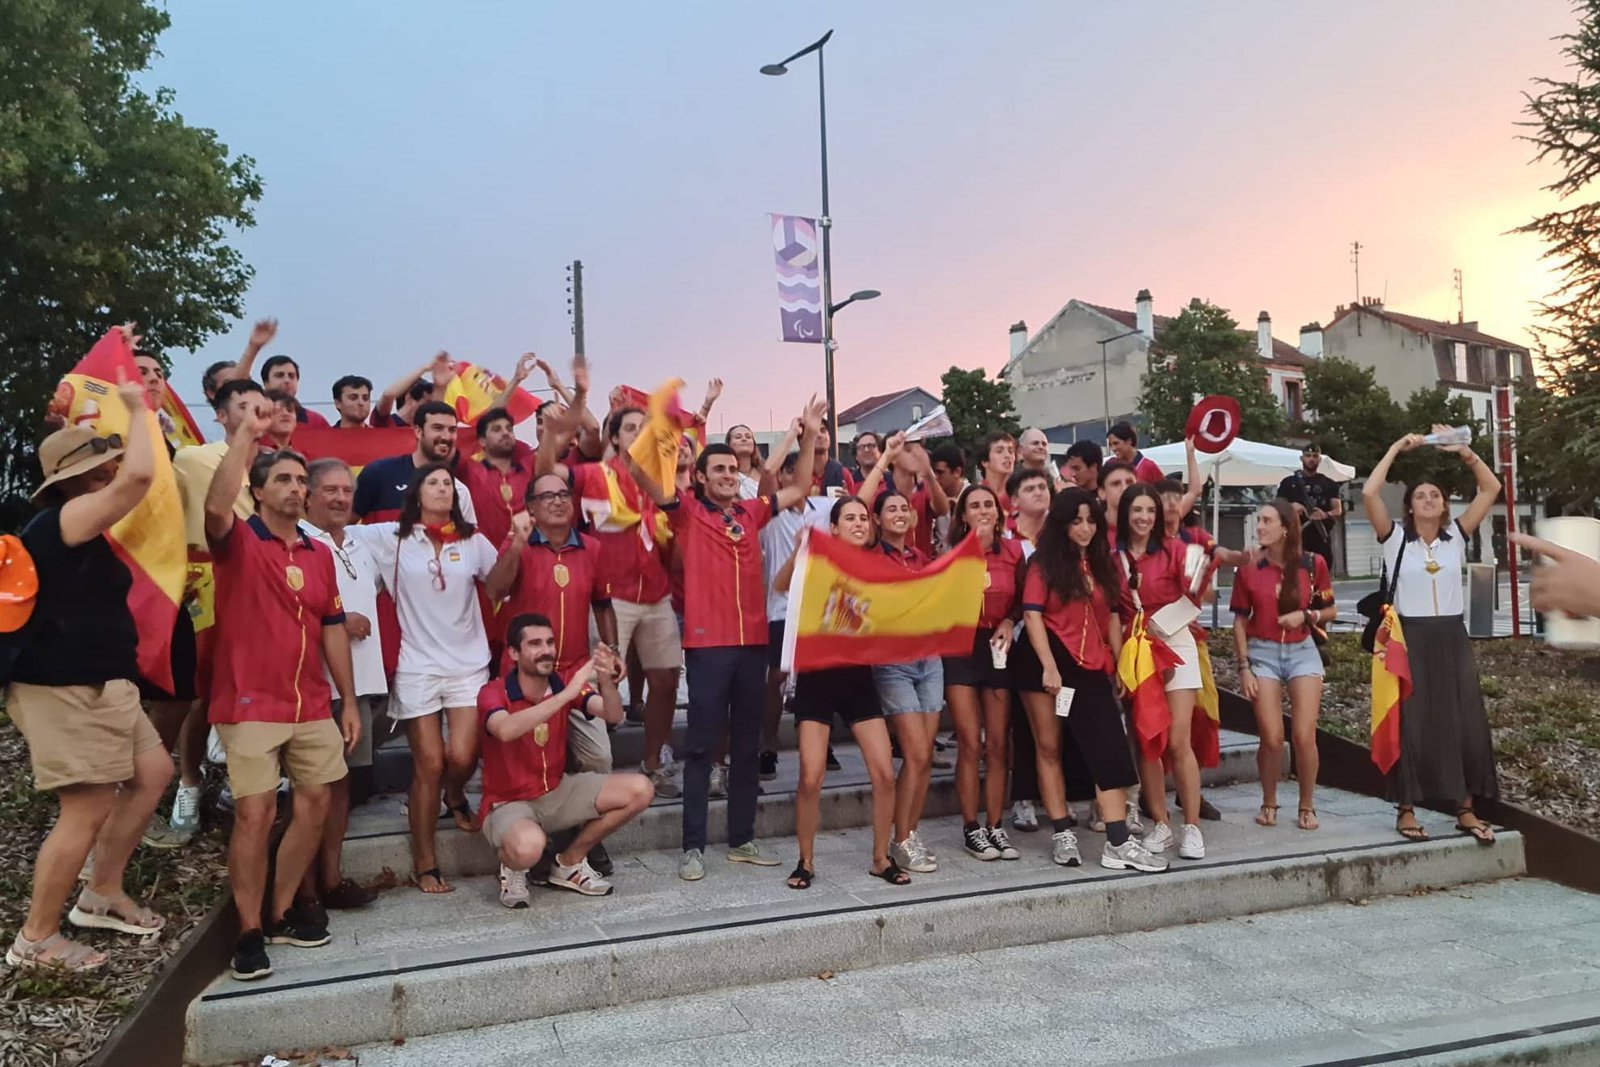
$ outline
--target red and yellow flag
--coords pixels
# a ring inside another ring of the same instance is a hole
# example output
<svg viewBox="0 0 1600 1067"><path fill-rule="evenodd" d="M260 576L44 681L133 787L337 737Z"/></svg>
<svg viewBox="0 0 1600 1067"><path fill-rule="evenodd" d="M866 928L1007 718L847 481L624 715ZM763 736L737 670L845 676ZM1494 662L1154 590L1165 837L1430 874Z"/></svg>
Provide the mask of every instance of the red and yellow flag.
<svg viewBox="0 0 1600 1067"><path fill-rule="evenodd" d="M455 375L447 385L442 399L454 408L458 419L464 423L471 423L492 407L496 398L506 390L506 383L503 377L469 362L457 361L453 363ZM534 414L543 401L519 387L512 390L505 405L514 423L519 423Z"/></svg>
<svg viewBox="0 0 1600 1067"><path fill-rule="evenodd" d="M133 577L129 605L138 634L138 666L144 679L171 693L171 639L185 584L188 558L182 504L167 449L160 445L163 435L155 410L142 413L154 443L155 477L145 498L107 533L108 540ZM64 417L69 425L87 426L100 436L131 434L129 415L116 393L117 371L121 370L128 381L138 382L139 372L131 347L119 329L110 330L58 385L50 408Z"/></svg>
<svg viewBox="0 0 1600 1067"><path fill-rule="evenodd" d="M974 535L921 571L912 572L881 554L847 545L813 527L795 563L783 654L783 669L803 671L842 666L904 663L935 655L969 655L982 604L987 568L982 549Z"/></svg>
<svg viewBox="0 0 1600 1067"><path fill-rule="evenodd" d="M1206 639L1202 636L1197 638L1198 664L1202 679L1202 687L1198 695L1191 732L1191 747L1201 768L1212 768L1220 765L1220 703L1213 672Z"/></svg>
<svg viewBox="0 0 1600 1067"><path fill-rule="evenodd" d="M670 499L675 495L678 450L685 433L695 427L696 419L682 410L679 399L679 391L684 384L681 379L672 379L660 386L650 397L647 410L647 419L629 450L629 455L641 471Z"/></svg>
<svg viewBox="0 0 1600 1067"><path fill-rule="evenodd" d="M1163 672L1179 665L1180 660L1167 644L1149 633L1142 610L1136 613L1125 639L1118 662L1118 674L1130 697L1135 729L1143 756L1152 759L1162 758L1166 752L1172 714L1167 703Z"/></svg>
<svg viewBox="0 0 1600 1067"><path fill-rule="evenodd" d="M1402 704L1412 694L1413 684L1407 648L1400 618L1391 605L1387 605L1375 637L1371 676L1372 707L1370 733L1372 760L1385 775L1393 768L1400 755L1400 720Z"/></svg>

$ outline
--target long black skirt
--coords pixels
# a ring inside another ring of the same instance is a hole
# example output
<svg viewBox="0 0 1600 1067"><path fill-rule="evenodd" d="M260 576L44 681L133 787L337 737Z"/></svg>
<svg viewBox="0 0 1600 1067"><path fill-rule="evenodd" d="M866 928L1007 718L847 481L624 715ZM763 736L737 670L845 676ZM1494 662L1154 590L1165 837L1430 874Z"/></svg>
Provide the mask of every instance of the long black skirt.
<svg viewBox="0 0 1600 1067"><path fill-rule="evenodd" d="M1496 798L1499 793L1492 740L1478 679L1475 658L1460 615L1448 616L1401 617L1413 682L1413 694L1402 705L1400 721L1400 758L1387 777L1387 797L1398 804L1455 806L1465 798Z"/></svg>

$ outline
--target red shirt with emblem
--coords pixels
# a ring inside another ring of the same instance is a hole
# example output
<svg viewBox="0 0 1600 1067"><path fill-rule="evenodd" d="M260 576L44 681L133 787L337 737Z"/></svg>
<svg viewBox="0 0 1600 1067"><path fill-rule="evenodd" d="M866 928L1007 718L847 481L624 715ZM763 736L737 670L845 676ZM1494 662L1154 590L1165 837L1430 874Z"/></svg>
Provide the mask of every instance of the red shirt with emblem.
<svg viewBox="0 0 1600 1067"><path fill-rule="evenodd" d="M610 604L609 591L598 573L602 547L594 537L572 530L563 544L554 546L536 527L528 544L522 549L518 577L499 616L505 625L522 613L541 613L552 620L556 641L556 672L568 675L589 657L589 611Z"/></svg>
<svg viewBox="0 0 1600 1067"><path fill-rule="evenodd" d="M1136 479L1139 483L1150 484L1155 484L1165 480L1165 474L1155 462L1144 456L1142 452L1136 452L1132 465Z"/></svg>
<svg viewBox="0 0 1600 1067"><path fill-rule="evenodd" d="M1246 630L1248 637L1284 644L1297 644L1311 636L1310 629L1304 626L1286 629L1279 625L1278 592L1282 582L1282 568L1264 557L1255 564L1240 567L1236 573L1230 605L1234 614L1245 617L1248 621ZM1313 562L1314 573L1308 573L1303 565L1297 570L1301 607L1309 609L1313 592L1322 593L1330 603L1333 595L1331 579L1325 559L1317 553L1306 553Z"/></svg>
<svg viewBox="0 0 1600 1067"><path fill-rule="evenodd" d="M1136 560L1124 549L1115 561L1120 571L1125 557L1139 576L1137 594L1147 619L1161 608L1174 602L1185 594L1187 586L1185 575L1186 546L1182 540L1176 537L1163 539L1160 550L1149 552ZM1131 593L1123 605L1124 622L1131 620L1134 609Z"/></svg>
<svg viewBox="0 0 1600 1067"><path fill-rule="evenodd" d="M572 484L586 515L593 521L595 509L608 500L613 480L625 504L641 517L637 525L627 530L611 531L596 528L593 535L600 544L599 577L609 587L612 598L636 604L655 604L668 597L670 592L667 567L662 548L654 539L659 509L639 488L621 457L613 457L602 464L589 463L570 468Z"/></svg>
<svg viewBox="0 0 1600 1067"><path fill-rule="evenodd" d="M215 725L249 722L294 723L329 717L333 692L325 674L321 642L323 626L343 625L344 617L331 550L301 532L289 543L273 535L259 516L235 521L226 537L211 540L217 620L208 720Z"/></svg>
<svg viewBox="0 0 1600 1067"><path fill-rule="evenodd" d="M697 496L680 497L667 511L675 539L675 551L681 554L684 578L684 647L764 646L768 643L763 560L758 533L775 514L776 500L772 495L735 501L725 509Z"/></svg>
<svg viewBox="0 0 1600 1067"><path fill-rule="evenodd" d="M1057 638L1084 670L1110 672L1116 666L1109 642L1110 622L1110 604L1105 590L1097 583L1092 583L1092 595L1088 598L1066 599L1048 587L1040 567L1028 567L1022 597L1022 610L1040 613L1047 629Z"/></svg>
<svg viewBox="0 0 1600 1067"><path fill-rule="evenodd" d="M506 677L493 679L480 690L477 707L482 738L482 811L487 812L504 802L537 800L560 784L565 768L570 711L583 711L594 691L586 687L569 707L556 712L550 719L511 741L501 741L488 730L488 720L498 712L520 712L560 692L566 685L558 675L551 675L545 696L537 700L527 699L522 690L519 673L513 669Z"/></svg>
<svg viewBox="0 0 1600 1067"><path fill-rule="evenodd" d="M508 472L503 472L486 458L459 458L454 473L468 489L475 510L477 529L498 549L510 534L513 516L524 511L527 488L532 479L534 460L533 449L519 441Z"/></svg>
<svg viewBox="0 0 1600 1067"><path fill-rule="evenodd" d="M1014 619L1018 603L1024 561L1021 543L1015 539L1001 538L990 543L985 553L987 570L983 605L978 623L979 629L994 629L1006 621Z"/></svg>

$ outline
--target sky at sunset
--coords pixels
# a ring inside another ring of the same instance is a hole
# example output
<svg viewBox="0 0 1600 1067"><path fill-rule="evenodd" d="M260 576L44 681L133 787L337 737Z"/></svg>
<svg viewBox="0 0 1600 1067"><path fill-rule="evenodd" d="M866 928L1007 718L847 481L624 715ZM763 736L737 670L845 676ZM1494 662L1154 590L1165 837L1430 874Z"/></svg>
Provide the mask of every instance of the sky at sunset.
<svg viewBox="0 0 1600 1067"><path fill-rule="evenodd" d="M766 211L815 214L819 206L815 60L801 60L781 79L757 73L833 27L827 62L836 298L863 287L885 294L838 316L838 404L916 384L934 390L948 366L1000 368L1013 321L1038 329L1071 297L1128 308L1144 286L1169 315L1194 295L1218 301L1248 325L1265 308L1283 340L1356 296L1348 244L1362 241L1362 292L1410 314L1454 318L1453 267L1464 271L1466 315L1492 334L1527 343L1533 303L1550 289L1534 240L1505 233L1550 202L1515 126L1530 79L1562 73L1557 36L1573 23L1565 0L1114 3L565 4L168 0L173 23L148 82L176 89L179 111L257 161L267 191L241 247L257 271L246 313L280 317L279 350L301 362L304 400L326 400L332 379L353 370L383 385L439 349L504 370L526 349L567 359L564 263L585 261L587 344L598 388L684 376L694 402L711 374L729 382L713 424L781 425L822 382L819 346L781 345ZM248 323L196 353L176 355L175 384L194 403L204 364L238 354Z"/></svg>

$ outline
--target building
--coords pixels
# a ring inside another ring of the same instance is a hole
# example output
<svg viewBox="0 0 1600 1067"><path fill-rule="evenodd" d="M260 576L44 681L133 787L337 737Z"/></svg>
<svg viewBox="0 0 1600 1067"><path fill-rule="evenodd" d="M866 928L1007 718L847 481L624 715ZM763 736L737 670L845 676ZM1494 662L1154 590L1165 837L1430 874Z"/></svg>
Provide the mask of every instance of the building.
<svg viewBox="0 0 1600 1067"><path fill-rule="evenodd" d="M838 416L839 430L837 437L840 442L847 444L859 433L869 431L880 434L885 434L905 429L931 412L941 402L938 397L919 387L911 387L900 391L872 396L839 412Z"/></svg>
<svg viewBox="0 0 1600 1067"><path fill-rule="evenodd" d="M1159 343L1160 331L1173 321L1171 317L1156 314L1149 289L1138 292L1132 312L1072 299L1031 339L1022 321L1010 327L1010 358L1000 375L1011 383L1014 406L1021 424L1043 428L1052 441L1102 440L1107 426L1125 418L1139 425L1138 401L1152 346ZM1292 420L1304 414L1304 373L1316 353L1307 353L1273 336L1270 316L1264 310L1258 317L1255 334L1256 349L1268 373L1272 393Z"/></svg>
<svg viewBox="0 0 1600 1067"><path fill-rule="evenodd" d="M1373 369L1376 381L1402 404L1417 390L1438 388L1469 400L1474 414L1491 434L1495 423L1492 392L1495 382L1507 380L1533 385L1536 377L1529 348L1480 332L1477 321L1452 323L1391 311L1375 300L1340 307L1327 327L1319 330L1314 322L1305 329L1315 333L1302 339L1332 355Z"/></svg>

